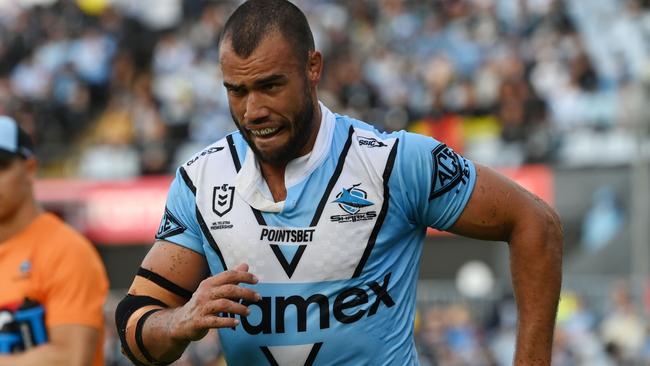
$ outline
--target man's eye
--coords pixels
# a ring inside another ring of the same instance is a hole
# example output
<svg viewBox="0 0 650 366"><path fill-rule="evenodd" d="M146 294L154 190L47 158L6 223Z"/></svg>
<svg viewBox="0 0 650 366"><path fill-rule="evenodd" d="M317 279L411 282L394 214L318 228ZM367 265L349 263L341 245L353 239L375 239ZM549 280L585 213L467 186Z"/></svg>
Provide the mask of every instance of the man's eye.
<svg viewBox="0 0 650 366"><path fill-rule="evenodd" d="M240 96L244 95L244 90L240 88L229 88L228 91L229 94L236 96Z"/></svg>
<svg viewBox="0 0 650 366"><path fill-rule="evenodd" d="M273 91L279 88L279 84L267 84L263 86L263 89L269 91Z"/></svg>

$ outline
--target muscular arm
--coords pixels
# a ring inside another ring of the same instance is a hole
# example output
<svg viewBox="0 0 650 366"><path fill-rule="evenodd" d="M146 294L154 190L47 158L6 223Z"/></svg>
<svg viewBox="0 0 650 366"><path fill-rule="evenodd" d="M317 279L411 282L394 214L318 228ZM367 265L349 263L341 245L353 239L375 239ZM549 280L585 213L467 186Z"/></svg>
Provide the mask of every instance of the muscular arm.
<svg viewBox="0 0 650 366"><path fill-rule="evenodd" d="M87 366L92 364L99 333L97 329L88 326L76 325L62 325L52 327L48 329L49 343L39 346L18 355L0 356L0 366L38 366L42 365L63 366Z"/></svg>
<svg viewBox="0 0 650 366"><path fill-rule="evenodd" d="M139 308L128 319L125 336L128 347L135 358L146 364L147 358L143 351L156 361L171 362L180 357L189 343L204 337L210 329L235 326L239 323L234 318L217 316L223 312L242 315L248 315L248 308L238 303L241 298L255 303L259 297L253 290L238 286L239 283L257 283L256 279L244 264L212 277L207 277L209 273L206 261L202 255L175 244L159 240L152 248L143 261L142 268L172 283L174 286L161 286L160 281L137 275L127 294L134 296L147 296L159 301L165 305L147 305ZM141 327L141 346L136 339L136 328L141 317L154 309L159 310L148 316ZM173 291L175 286L192 295L189 299L184 297L181 290Z"/></svg>
<svg viewBox="0 0 650 366"><path fill-rule="evenodd" d="M477 165L477 178L476 185L467 206L458 220L449 231L465 236L488 240L508 241L510 250L510 264L518 312L517 343L515 357L515 365L550 365L554 325L561 284L561 268L563 241L563 235L560 221L555 211L540 199L531 194L515 183L488 168Z"/></svg>

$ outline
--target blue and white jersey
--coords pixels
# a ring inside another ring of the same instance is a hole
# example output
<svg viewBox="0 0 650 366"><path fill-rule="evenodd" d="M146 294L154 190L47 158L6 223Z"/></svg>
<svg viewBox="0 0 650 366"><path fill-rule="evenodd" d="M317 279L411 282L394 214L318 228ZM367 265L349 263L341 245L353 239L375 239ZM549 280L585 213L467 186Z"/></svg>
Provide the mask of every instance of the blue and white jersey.
<svg viewBox="0 0 650 366"><path fill-rule="evenodd" d="M236 365L418 365L413 336L416 288L419 260L427 226L445 230L458 219L471 195L476 176L473 164L434 139L402 131L386 134L363 122L334 114L321 104L322 117L320 130L312 153L288 163L285 176L287 195L284 202L274 202L260 171L256 158L238 131L203 150L179 168L170 189L165 212L157 238L178 244L205 256L213 276L244 261L259 279L255 289L262 297L261 301L249 305L251 315L240 318L241 324L234 329L220 329L219 334L228 364Z"/></svg>

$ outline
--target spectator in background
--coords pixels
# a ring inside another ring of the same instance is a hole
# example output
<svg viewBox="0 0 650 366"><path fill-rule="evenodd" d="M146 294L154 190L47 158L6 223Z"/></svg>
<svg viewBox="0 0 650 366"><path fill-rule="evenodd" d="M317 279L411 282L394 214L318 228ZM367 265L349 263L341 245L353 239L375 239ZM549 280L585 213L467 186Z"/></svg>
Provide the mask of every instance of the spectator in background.
<svg viewBox="0 0 650 366"><path fill-rule="evenodd" d="M108 282L101 260L89 242L52 214L43 212L34 199L33 185L37 166L29 136L11 118L0 116L0 336L0 366L43 365L103 365L103 307L108 288ZM30 336L26 336L25 325L29 330Z"/></svg>
<svg viewBox="0 0 650 366"><path fill-rule="evenodd" d="M407 129L446 141L470 158L489 165L510 166L529 163L588 164L616 164L632 157L633 127L641 113L628 108L639 98L650 55L650 13L647 0L603 0L594 5L589 0L561 1L460 0L456 1L411 0L351 1L336 0L303 3L314 29L315 38L328 63L321 89L323 100L349 116L366 120L383 130ZM221 88L216 41L225 20L237 1L110 1L49 2L52 5L21 8L4 4L0 16L0 110L19 105L34 120L45 166L66 161L66 173L78 174L71 149L79 148L83 155L90 147L78 143L89 127L96 123L112 98L130 97L138 87L134 81L140 75L150 79L148 92L165 130L153 142L138 134L133 139L141 166L129 175L167 173L191 152L229 132L229 111ZM6 80L11 80L11 93L5 93ZM603 27L603 20L612 18L611 27Z"/></svg>
<svg viewBox="0 0 650 366"><path fill-rule="evenodd" d="M609 307L605 313L604 318L600 326L601 337L606 347L607 352L613 361L621 363L631 364L636 360L638 360L644 345L646 330L646 325L642 317L636 310L627 284L623 282L619 282L612 287L610 295L611 299Z"/></svg>
<svg viewBox="0 0 650 366"><path fill-rule="evenodd" d="M558 330L555 342L558 346L556 349L559 359L570 359L574 364L595 365L593 366L606 365L607 361L604 348L600 342L596 331L597 317L591 308L586 305L584 299L571 291L564 291L561 296L561 305L558 310L557 323Z"/></svg>
<svg viewBox="0 0 650 366"><path fill-rule="evenodd" d="M562 236L558 216L538 198L486 168L470 163L436 140L402 131L387 135L360 121L333 114L318 100L316 89L323 69L322 54L315 49L312 33L303 12L287 0L251 0L238 7L226 23L219 55L232 118L241 133L230 134L182 166L169 191L165 217L153 248L148 252L129 291L116 310L116 322L125 354L136 363L158 364L177 360L191 342L203 338L209 329L218 328L229 364L295 364L314 361L336 364L418 364L414 355L413 330L415 268L426 226L478 238L509 241L519 320L515 364L550 364L551 340L560 285ZM304 239L314 251L301 259L303 246L290 262L272 245L272 250L239 245L254 242L241 236L254 230L251 207L260 227L267 227L266 220L282 227L301 228L309 222L314 238ZM362 318L362 308L354 315L338 316L336 299L333 316L325 312L333 294L349 291L343 287L358 286L359 279L383 278L386 293L364 296L359 305L376 298L363 325L353 324ZM484 353L466 307L449 309L450 327L445 335L452 351L461 355L460 362L473 362ZM358 210L380 203L365 199L384 196L382 212L374 224L350 231L340 227L339 217L346 221L371 221L375 216ZM293 298L299 312L287 314L287 330L283 309L273 319L269 304ZM388 292L391 273L401 291L385 306L396 307L389 312L376 312ZM316 298L321 310L319 329L304 311ZM384 184L374 183L354 201L346 197L364 182L380 182ZM387 126L401 120L399 104L386 118ZM329 201L353 216L330 216L334 206L324 206ZM229 212L227 230L218 232L216 221ZM259 319L256 308L262 311L262 328L250 327L249 319ZM226 195L211 186L215 172ZM362 251L368 234L373 244ZM204 221L213 223L210 231L195 228L205 228ZM390 349L380 347L388 340L392 343ZM251 288L238 287L243 283L257 285ZM306 339L320 340L307 346ZM336 184L342 193L331 191ZM336 238L326 236L334 230ZM215 245L202 246L205 240Z"/></svg>

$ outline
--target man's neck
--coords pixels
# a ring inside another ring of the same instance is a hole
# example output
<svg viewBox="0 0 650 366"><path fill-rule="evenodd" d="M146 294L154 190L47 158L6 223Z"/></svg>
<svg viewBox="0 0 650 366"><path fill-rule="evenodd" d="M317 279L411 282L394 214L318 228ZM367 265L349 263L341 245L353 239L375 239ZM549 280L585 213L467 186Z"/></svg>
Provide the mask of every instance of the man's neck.
<svg viewBox="0 0 650 366"><path fill-rule="evenodd" d="M284 177L287 163L280 165L271 165L260 162L260 168L263 176L272 195L275 202L285 201L287 194Z"/></svg>
<svg viewBox="0 0 650 366"><path fill-rule="evenodd" d="M33 200L21 206L17 212L13 215L0 222L0 246L14 236L23 230L43 212L39 205Z"/></svg>
<svg viewBox="0 0 650 366"><path fill-rule="evenodd" d="M260 160L259 162L261 171L275 202L285 201L287 193L285 182L285 171L289 161L278 164L272 164L266 163ZM314 109L315 112L313 122L313 127L310 138L305 145L299 152L298 157L304 156L310 153L313 149L321 127L322 112L318 103Z"/></svg>

